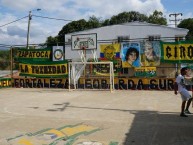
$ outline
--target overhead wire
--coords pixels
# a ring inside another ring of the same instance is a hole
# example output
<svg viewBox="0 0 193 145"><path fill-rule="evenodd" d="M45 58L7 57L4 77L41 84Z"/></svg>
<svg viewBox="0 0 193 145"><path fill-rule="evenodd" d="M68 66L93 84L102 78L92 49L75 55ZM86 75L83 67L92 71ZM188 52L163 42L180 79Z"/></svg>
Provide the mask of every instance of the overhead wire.
<svg viewBox="0 0 193 145"><path fill-rule="evenodd" d="M28 17L29 16L24 16L26 17L23 17L19 19L13 21L2 25L0 27L3 27L10 24L21 20Z"/></svg>
<svg viewBox="0 0 193 145"><path fill-rule="evenodd" d="M43 16L33 15L31 16L43 18L56 20L67 21L74 21L72 20L63 19L55 18L47 17ZM1 25L0 26L1 27L3 27L16 22L29 17L30 16L25 16L21 18L20 18L5 24ZM1 44L0 43L0 47L10 47L13 45ZM25 46L23 45L14 45L17 46Z"/></svg>
<svg viewBox="0 0 193 145"><path fill-rule="evenodd" d="M72 20L62 19L49 17L34 15L31 16L43 18L56 20L67 21L74 21ZM131 25L126 24L128 23L123 23L121 24L114 24L117 25L132 26L150 26L150 24L142 25L137 24ZM5 26L10 24L21 20L30 16L26 16L24 17L23 17L19 19L13 21L0 26L1 27ZM112 40L98 40L98 43L110 43L116 40L114 39L110 39ZM140 40L145 38L134 38L136 39L123 40L127 42L132 41L136 41L137 39ZM0 47L9 47L12 45L0 44ZM162 37L167 40L168 39L175 39L171 37ZM13 45L16 46L26 46L24 45ZM68 46L68 42L65 42L66 45L67 44ZM155 26L157 24L151 24ZM64 42L57 42L60 43L64 43ZM41 43L44 44L48 44L46 43ZM35 44L31 44L29 45L33 45ZM109 26L111 26L110 24ZM146 37L145 39L147 39ZM38 45L37 43L36 45Z"/></svg>
<svg viewBox="0 0 193 145"><path fill-rule="evenodd" d="M49 19L59 20L66 21L74 21L72 20L62 19L49 17L41 16L36 15L32 15L32 16L37 17Z"/></svg>

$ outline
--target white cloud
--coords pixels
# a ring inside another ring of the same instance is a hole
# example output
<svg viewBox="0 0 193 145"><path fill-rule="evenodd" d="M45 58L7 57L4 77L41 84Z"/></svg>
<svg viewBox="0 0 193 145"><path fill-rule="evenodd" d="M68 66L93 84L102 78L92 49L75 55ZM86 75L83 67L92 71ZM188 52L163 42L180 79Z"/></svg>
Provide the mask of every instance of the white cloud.
<svg viewBox="0 0 193 145"><path fill-rule="evenodd" d="M10 0L1 0L1 4L6 7L10 9L16 9L17 10L18 8L18 11L28 10L30 7L36 7L34 6L38 5L37 0L14 0L16 1Z"/></svg>
<svg viewBox="0 0 193 145"><path fill-rule="evenodd" d="M0 6L1 12L3 16L0 20L0 26L7 23L27 15L29 11L34 9L41 8L41 11L38 12L32 11L32 14L42 16L72 20L87 19L93 15L102 19L106 19L125 11L127 12L132 11L137 11L144 14L151 14L155 10L164 11L163 5L161 4L160 0L118 0L120 1L114 0L80 0L14 0L16 1L10 0L0 0ZM45 42L46 38L49 36L56 36L58 33L67 22L40 18L36 17L32 17L30 29L30 43L41 43ZM1 43L10 44L26 44L27 28L28 22L28 18L17 22L4 27L0 27L0 30L4 33L3 37L1 34L0 39Z"/></svg>
<svg viewBox="0 0 193 145"><path fill-rule="evenodd" d="M0 30L0 34L2 35L7 33L5 32L1 29Z"/></svg>
<svg viewBox="0 0 193 145"><path fill-rule="evenodd" d="M12 45L20 45L23 44L21 45L26 44L26 38L15 36L11 36L4 33L5 34L1 34L0 36L1 44Z"/></svg>
<svg viewBox="0 0 193 145"><path fill-rule="evenodd" d="M7 34L11 36L17 36L22 37L26 37L26 30L22 29L17 26L8 26L7 29Z"/></svg>
<svg viewBox="0 0 193 145"><path fill-rule="evenodd" d="M87 14L92 14L99 17L105 18L109 18L114 15L116 15L121 12L126 11L137 11L144 14L148 14L153 12L154 10L158 10L162 11L164 10L163 6L160 1L160 0L138 0L118 0L120 1L114 0L107 0L89 1L91 0L78 1L74 0L75 5L72 7L78 10L79 9L85 9L86 6L87 10L87 13L83 13L85 17L86 16L90 16Z"/></svg>

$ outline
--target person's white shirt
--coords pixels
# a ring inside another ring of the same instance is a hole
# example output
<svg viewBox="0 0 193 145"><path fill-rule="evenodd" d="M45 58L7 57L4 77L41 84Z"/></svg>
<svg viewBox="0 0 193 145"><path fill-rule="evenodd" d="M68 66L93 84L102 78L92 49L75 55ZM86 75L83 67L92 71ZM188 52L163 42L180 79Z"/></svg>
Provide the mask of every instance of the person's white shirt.
<svg viewBox="0 0 193 145"><path fill-rule="evenodd" d="M178 91L179 93L183 91L184 90L186 90L185 85L185 80L184 75L183 77L180 73L180 75L178 75L176 79L176 83L178 84Z"/></svg>

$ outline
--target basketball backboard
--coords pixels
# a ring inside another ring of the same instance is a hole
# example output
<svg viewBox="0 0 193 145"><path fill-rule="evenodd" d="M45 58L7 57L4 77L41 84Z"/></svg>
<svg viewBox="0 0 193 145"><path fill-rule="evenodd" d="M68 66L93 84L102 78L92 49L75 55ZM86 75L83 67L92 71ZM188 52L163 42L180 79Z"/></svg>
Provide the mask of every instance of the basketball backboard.
<svg viewBox="0 0 193 145"><path fill-rule="evenodd" d="M83 34L73 35L71 36L72 44L72 50L92 50L97 49L97 35L96 33L93 33L89 34Z"/></svg>

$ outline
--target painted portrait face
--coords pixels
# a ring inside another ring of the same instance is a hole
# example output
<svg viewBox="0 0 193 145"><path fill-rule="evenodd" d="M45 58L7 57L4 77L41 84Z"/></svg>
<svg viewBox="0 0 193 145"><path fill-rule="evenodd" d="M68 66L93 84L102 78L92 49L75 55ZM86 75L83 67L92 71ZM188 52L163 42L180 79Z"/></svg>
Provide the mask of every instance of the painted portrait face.
<svg viewBox="0 0 193 145"><path fill-rule="evenodd" d="M151 47L145 48L145 49L144 53L145 51L145 55L149 60L153 59L153 48Z"/></svg>
<svg viewBox="0 0 193 145"><path fill-rule="evenodd" d="M113 59L115 52L115 48L112 46L107 46L105 49L104 54L105 58L110 59L110 60Z"/></svg>
<svg viewBox="0 0 193 145"><path fill-rule="evenodd" d="M128 56L128 63L129 61L131 65L137 58L137 56L136 52L132 51Z"/></svg>
<svg viewBox="0 0 193 145"><path fill-rule="evenodd" d="M132 47L131 47L127 50L126 55L126 57L125 58L127 62L131 65L133 65L136 60L137 60L139 56L139 52L136 48Z"/></svg>
<svg viewBox="0 0 193 145"><path fill-rule="evenodd" d="M151 43L146 43L145 46L144 55L145 53L146 59L151 60L155 59L154 58L153 48Z"/></svg>

